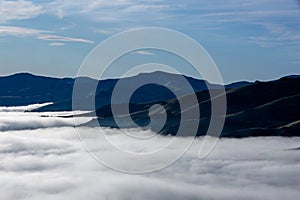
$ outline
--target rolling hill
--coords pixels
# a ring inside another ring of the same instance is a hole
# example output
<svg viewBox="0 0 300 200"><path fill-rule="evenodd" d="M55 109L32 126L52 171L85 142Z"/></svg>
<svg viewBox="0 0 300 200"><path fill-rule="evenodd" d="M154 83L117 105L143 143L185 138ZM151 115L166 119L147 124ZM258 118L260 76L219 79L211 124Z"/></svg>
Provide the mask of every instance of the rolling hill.
<svg viewBox="0 0 300 200"><path fill-rule="evenodd" d="M299 104L300 100L300 76L296 75L292 75L277 80L265 82L257 81L253 83L249 82L239 82L226 85L227 109L227 113L225 119L225 125L221 136L228 137L269 136L300 136L300 108ZM96 101L96 113L98 118L91 121L83 125L90 126L95 126L99 123L101 126L118 128L130 128L135 126L129 123L129 119L133 119L134 122L140 126L146 126L150 123L149 110L152 105L159 104L165 108L167 116L167 120L164 126L158 133L175 135L178 129L182 113L179 105L178 99L189 99L190 95L185 87L175 82L179 75L162 72L154 72L152 73L147 73L123 79L123 88L124 94L128 91L125 89L133 84L141 83L146 80L159 80L163 85L150 84L140 87L133 95L129 104L130 112L130 116L113 116L111 109L111 97L114 87L117 83L119 79L110 79L98 81L90 78L81 77L76 80L81 82L82 90L87 94L91 93L89 86L98 82L95 99ZM34 111L64 111L72 109L72 91L75 79L67 78L61 79L37 76L26 73L4 77L0 77L0 106L17 106L38 103L53 102L53 104L40 108ZM196 135L200 136L206 134L207 129L210 122L211 114L211 103L207 85L214 90L218 90L219 86L185 76L197 95L198 105L191 105L191 109L196 106L200 109L200 119L191 116L182 123L189 123L193 120L199 120L199 128ZM153 114L152 122L155 124L163 120L161 110L157 109ZM128 106L124 99L120 98L113 104L121 110ZM165 86L178 90L181 96L177 99ZM87 95L79 101L85 102L90 97ZM116 119L122 121L121 127L116 124ZM187 129L185 135L191 135L190 131ZM87 110L83 105L81 110Z"/></svg>

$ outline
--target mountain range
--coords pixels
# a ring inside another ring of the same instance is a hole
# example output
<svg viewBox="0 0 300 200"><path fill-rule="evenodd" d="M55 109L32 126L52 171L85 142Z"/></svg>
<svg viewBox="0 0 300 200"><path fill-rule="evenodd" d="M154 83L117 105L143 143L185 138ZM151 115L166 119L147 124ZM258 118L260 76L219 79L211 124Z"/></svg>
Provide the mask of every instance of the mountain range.
<svg viewBox="0 0 300 200"><path fill-rule="evenodd" d="M89 94L93 92L90 87L92 85L96 83L98 86L96 92L96 107L99 108L110 103L112 92L119 79L115 79L97 80L85 77L73 78L55 78L38 76L27 73L21 73L0 78L0 106L22 106L30 104L53 102L53 104L39 109L39 111L68 111L72 110L72 98L73 86L75 81L80 82L81 90L87 94L84 98L89 98ZM176 81L179 75L157 71L152 73L145 73L123 79L124 92L127 92L125 87L129 87L133 84L141 84L145 81L150 80L160 81L164 85L176 90L181 96L187 95L189 93L186 87ZM165 87L161 87L157 85L153 84L151 85L147 85L140 90L142 92L136 93L132 103L144 103L162 100L167 100L172 99L174 95L166 91ZM184 76L196 93L207 89L207 87L212 88L217 88L218 85L211 84L203 80L200 80ZM249 82L236 82L225 87L234 88L243 85L252 84ZM117 103L126 103L124 99L119 99ZM87 108L83 106L80 110L86 110Z"/></svg>
<svg viewBox="0 0 300 200"><path fill-rule="evenodd" d="M226 85L227 109L224 128L221 135L223 137L274 136L300 136L300 109L299 105L300 99L300 76L294 75L281 78L277 80L265 82L258 81L254 82L240 82ZM0 77L0 106L16 106L37 103L53 102L53 104L40 108L34 111L48 111L71 110L72 106L72 90L75 79L67 78L61 79L36 76L26 73L4 77ZM181 98L190 98L190 93L186 92L186 88L181 85L175 83L179 75L162 72L155 72L136 75L133 77L125 78L123 86L126 93L126 86L145 80L159 80L169 87L174 88L182 95L177 98L169 91L165 87L153 84L146 85L138 89L134 94L129 104L130 112L130 116L137 125L146 126L151 121L148 115L149 109L152 105L159 104L165 108L167 113L167 120L164 126L159 132L161 134L170 134L175 135L179 126L182 113L178 101ZM120 127L115 123L115 119L120 118L127 118L123 116L112 116L110 100L113 89L119 79L110 79L98 81L90 78L80 77L78 81L83 81L85 90L89 94L88 85L97 81L98 85L96 92L96 113L98 118L91 121L83 125L94 126L99 124L106 127L121 128L130 128L133 126L124 120L124 124ZM197 132L198 137L206 133L210 121L211 113L211 104L209 92L207 90L207 86L215 90L219 89L218 85L211 84L203 80L199 80L189 77L185 77L188 81L194 90L198 100L198 104L193 106L198 106L200 110L199 128ZM121 109L125 106L128 106L128 102L123 102L123 98L113 103ZM161 120L158 112L153 120ZM194 118L191 118L182 123L187 123ZM192 134L187 130L186 135ZM82 110L86 110L83 106Z"/></svg>

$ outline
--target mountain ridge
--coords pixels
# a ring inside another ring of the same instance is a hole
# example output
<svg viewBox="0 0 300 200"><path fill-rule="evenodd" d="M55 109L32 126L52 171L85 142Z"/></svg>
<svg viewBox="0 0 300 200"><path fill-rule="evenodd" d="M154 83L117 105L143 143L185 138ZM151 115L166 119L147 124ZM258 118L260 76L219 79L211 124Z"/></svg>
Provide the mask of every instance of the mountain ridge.
<svg viewBox="0 0 300 200"><path fill-rule="evenodd" d="M245 82L240 82L235 84L231 84L226 88L227 106L227 114L225 120L225 125L221 137L228 137L271 136L300 136L300 109L299 105L300 99L300 76L295 75L285 77L267 82L257 81L253 83ZM55 79L47 77L37 77L31 74L26 73L13 75L9 77L0 77L0 106L14 106L20 104L24 104L43 103L53 101L53 104L34 110L35 111L61 111L72 110L72 91L75 80L69 78ZM148 113L152 105L159 104L166 109L167 119L165 126L157 133L166 135L168 134L175 135L180 123L181 111L178 102L178 98L190 98L191 93L185 93L185 88L180 85L175 85L177 75L160 72L155 73L148 73L142 74L132 77L125 78L124 92L126 92L126 85L135 84L146 79L153 79L158 78L162 81L175 87L179 87L182 95L177 97L164 87L156 85L147 85L139 88L133 95L131 102L122 102L122 99L112 102L121 108L129 105L130 111L130 116L137 125L146 126L150 121ZM134 126L126 121L126 116L113 116L111 109L111 92L119 79L108 79L100 81L100 88L98 84L95 97L96 103L95 109L98 118L87 123L85 126L93 126L98 125L115 128L130 128ZM191 107L198 106L200 111L200 119L195 119L191 116L182 123L188 123L192 120L199 120L199 129L196 136L204 135L207 131L211 115L211 107L210 94L207 89L207 82L203 80L198 80L187 77L187 79L194 89L198 100L198 104ZM82 90L89 94L89 84L97 80L84 77L76 79L83 82ZM119 117L123 122L122 127L119 127L114 121ZM159 113L155 114L154 121L163 119ZM219 89L218 85L211 85L214 91ZM80 100L83 102L89 98L88 96ZM189 130L186 130L186 136L190 135Z"/></svg>
<svg viewBox="0 0 300 200"><path fill-rule="evenodd" d="M83 89L91 92L88 85L94 83L98 80L87 77L78 77L77 79L71 78L56 78L36 75L25 72L26 73L19 73L7 76L0 77L0 85L2 86L0 89L0 106L22 106L30 104L53 102L53 105L40 109L41 111L52 110L60 110L64 108L71 111L71 105L73 87L75 80L80 82L85 88ZM184 95L186 89L176 83L176 77L181 75L157 71L158 72L144 73L122 79L128 84L133 83L142 83L143 80L147 79L154 80L159 78L171 87L178 88ZM98 84L97 93L104 92L104 95L109 96L113 88L119 79L103 79ZM208 83L207 81L191 78L193 77L184 76L196 92L198 91L207 90L207 83L211 88L218 87L217 85ZM161 96L150 98L152 96L144 97L144 95L140 95L141 102L150 102L158 98L164 100L170 99L170 96ZM110 103L100 97L99 98L98 102L104 101L98 107L102 106ZM238 88L238 85L234 86Z"/></svg>

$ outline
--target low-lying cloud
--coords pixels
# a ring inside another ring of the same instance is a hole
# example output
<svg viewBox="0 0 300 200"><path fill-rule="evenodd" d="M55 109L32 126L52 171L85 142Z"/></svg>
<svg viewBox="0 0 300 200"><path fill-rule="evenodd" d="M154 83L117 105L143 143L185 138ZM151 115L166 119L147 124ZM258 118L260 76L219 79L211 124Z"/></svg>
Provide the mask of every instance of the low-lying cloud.
<svg viewBox="0 0 300 200"><path fill-rule="evenodd" d="M172 165L162 170L152 173L135 175L120 173L104 166L92 158L83 148L74 127L50 127L57 122L57 116L63 113L52 113L52 117L44 118L38 113L19 113L14 118L24 122L28 127L34 127L39 123L39 129L25 130L12 130L0 131L0 192L2 200L51 200L62 200L66 199L79 200L84 199L88 200L109 199L114 200L145 199L150 200L159 199L186 200L211 199L256 199L269 200L280 199L298 199L300 195L300 151L292 149L300 146L300 138L263 137L239 139L220 139L216 147L206 159L198 159L198 152L203 138L197 138L185 155ZM97 140L97 132L103 130L109 135L113 142L129 150L138 152L151 150L167 142L173 138L160 136L154 138L150 143L144 142L134 145L122 131L114 129L81 127L80 130L87 133L87 140L93 141L99 146L93 151L100 151L105 154L110 154L109 149L104 148L103 142ZM138 134L149 134L149 131L134 129L123 131ZM176 153L176 149L168 149L170 155ZM1 122L6 117L2 111ZM6 118L9 121L13 124L11 118ZM122 164L126 165L125 161L120 160ZM61 122L68 119L62 118ZM23 118L27 118L26 123ZM141 165L144 163L135 163Z"/></svg>
<svg viewBox="0 0 300 200"><path fill-rule="evenodd" d="M75 123L73 118L64 118L60 116L72 115L74 113L83 113L81 112L59 112L55 113L47 112L42 113L28 112L27 113L21 110L27 110L31 107L16 107L11 109L7 108L2 108L2 110L7 110L10 112L0 112L0 132L3 131L21 130L36 129L55 127L73 127ZM85 123L92 119L87 117L77 118L77 121ZM37 107L31 106L32 110Z"/></svg>
<svg viewBox="0 0 300 200"><path fill-rule="evenodd" d="M51 102L48 103L36 104L35 104L24 106L9 106L11 107L0 106L0 112L18 112L31 111L38 108L49 105L54 104Z"/></svg>

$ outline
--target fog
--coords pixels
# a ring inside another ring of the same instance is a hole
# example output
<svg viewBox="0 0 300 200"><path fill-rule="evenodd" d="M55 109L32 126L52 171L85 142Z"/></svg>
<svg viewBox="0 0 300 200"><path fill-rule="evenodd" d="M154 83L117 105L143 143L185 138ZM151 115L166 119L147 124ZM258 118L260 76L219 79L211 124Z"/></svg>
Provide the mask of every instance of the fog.
<svg viewBox="0 0 300 200"><path fill-rule="evenodd" d="M142 199L170 199L174 200L191 199L260 199L265 200L272 199L298 199L300 195L300 150L296 150L300 145L300 138L263 137L238 139L220 139L213 151L204 159L198 159L198 152L203 138L197 138L189 150L172 165L156 172L138 175L121 173L104 166L89 155L83 147L70 118L61 118L56 116L69 113L20 113L12 112L0 112L0 199L7 200L29 199L34 200L63 200L67 199L78 200L92 200L107 199L111 200ZM102 146L102 141L98 141L96 132L103 131L115 142L120 146L129 150L138 152L151 150L157 148L171 140L171 137L155 136L150 143L144 142L137 144L128 141L124 131L137 135L141 134L148 135L152 133L147 130L131 129L122 131L114 129L81 127L80 131L88 133L86 140L95 141L99 147L93 151L100 151L105 154L110 154L109 150ZM169 149L169 155L176 153L176 149ZM126 165L125 161L119 160ZM82 119L83 122L88 119ZM181 138L185 140L189 138Z"/></svg>
<svg viewBox="0 0 300 200"><path fill-rule="evenodd" d="M29 111L45 106L53 104L54 103L49 102L49 103L38 104L34 104L26 106L14 106L8 107L4 106L0 106L0 112L20 112Z"/></svg>
<svg viewBox="0 0 300 200"><path fill-rule="evenodd" d="M40 113L36 112L24 112L29 111L48 104L50 103L45 104L36 104L28 106L14 107L0 107L0 131L18 130L37 129L42 128L57 127L74 126L75 123L73 118L62 118L62 116L69 116L73 114L85 113L81 111L67 112L44 112ZM88 122L90 118L81 117L75 121L83 123Z"/></svg>

